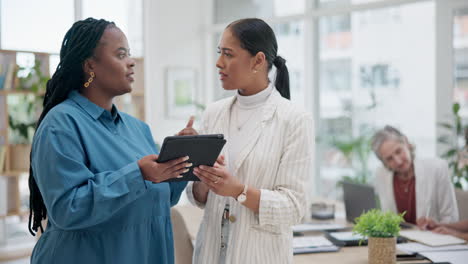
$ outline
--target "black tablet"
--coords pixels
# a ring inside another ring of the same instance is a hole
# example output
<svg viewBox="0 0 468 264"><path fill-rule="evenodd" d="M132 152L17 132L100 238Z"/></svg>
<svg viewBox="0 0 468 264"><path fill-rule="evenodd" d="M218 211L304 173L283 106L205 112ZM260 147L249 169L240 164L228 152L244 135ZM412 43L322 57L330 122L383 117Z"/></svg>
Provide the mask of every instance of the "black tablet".
<svg viewBox="0 0 468 264"><path fill-rule="evenodd" d="M171 136L164 139L157 162L161 163L178 158L186 156L190 156L187 162L194 163L187 173L182 174L183 177L166 180L166 182L187 181L199 181L199 178L193 174L193 168L202 165L212 166L215 162L220 154L221 151L226 142L224 138L223 134L214 134L210 135L182 136Z"/></svg>

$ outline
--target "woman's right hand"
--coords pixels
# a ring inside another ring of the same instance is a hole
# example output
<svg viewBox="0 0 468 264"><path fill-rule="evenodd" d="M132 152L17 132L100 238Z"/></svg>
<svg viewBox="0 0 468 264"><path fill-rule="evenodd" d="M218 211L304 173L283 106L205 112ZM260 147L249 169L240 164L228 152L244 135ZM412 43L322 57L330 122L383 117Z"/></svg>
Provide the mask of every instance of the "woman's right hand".
<svg viewBox="0 0 468 264"><path fill-rule="evenodd" d="M201 181L195 181L193 184L193 188L192 190L194 197L198 202L202 203L206 203L209 190L209 189L208 185ZM224 157L222 154L221 156L219 156L214 166L225 166Z"/></svg>
<svg viewBox="0 0 468 264"><path fill-rule="evenodd" d="M191 116L185 128L183 129L178 133L177 132L177 136L195 135L198 135L198 133L193 127L194 120L194 116Z"/></svg>
<svg viewBox="0 0 468 264"><path fill-rule="evenodd" d="M437 222L430 218L424 217L422 217L416 220L416 222L418 227L422 230L432 230L440 226Z"/></svg>
<svg viewBox="0 0 468 264"><path fill-rule="evenodd" d="M138 165L142 174L144 179L155 183L159 183L166 180L173 178L178 178L182 174L188 172L190 167L192 166L192 163L185 162L190 158L188 156L172 160L162 163L156 162L159 156L154 154L143 157L143 158L138 161Z"/></svg>

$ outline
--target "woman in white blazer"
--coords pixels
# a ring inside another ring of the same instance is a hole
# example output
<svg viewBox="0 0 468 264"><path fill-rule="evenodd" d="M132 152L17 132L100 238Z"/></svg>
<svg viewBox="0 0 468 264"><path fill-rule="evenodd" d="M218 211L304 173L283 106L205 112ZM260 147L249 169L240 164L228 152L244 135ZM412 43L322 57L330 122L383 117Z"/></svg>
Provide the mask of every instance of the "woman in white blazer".
<svg viewBox="0 0 468 264"><path fill-rule="evenodd" d="M200 130L201 134L222 133L228 142L214 167L198 167L193 170L202 181L189 184L186 194L192 202L205 210L198 234L194 251L193 262L197 264L240 263L292 263L292 235L291 226L300 222L306 211L305 187L307 180L311 175L314 144L314 134L311 114L301 111L289 101L289 83L288 72L284 59L277 55L277 45L275 36L271 28L261 19L242 19L229 24L223 33L218 49L220 54L216 64L224 90L238 90L237 95L213 103L206 109ZM269 82L268 73L274 65L277 69L275 84ZM178 135L197 134L190 124Z"/></svg>
<svg viewBox="0 0 468 264"><path fill-rule="evenodd" d="M445 161L437 158L416 160L414 158L414 149L413 145L409 144L407 137L394 127L386 126L374 135L372 142L372 148L377 157L382 161L384 167L378 169L376 173L375 184L376 190L379 196L382 209L400 213L407 211L404 216L406 222L416 224L418 218L429 217L439 222L444 223L454 222L458 220L459 215L455 195L454 188L450 180L448 166Z"/></svg>

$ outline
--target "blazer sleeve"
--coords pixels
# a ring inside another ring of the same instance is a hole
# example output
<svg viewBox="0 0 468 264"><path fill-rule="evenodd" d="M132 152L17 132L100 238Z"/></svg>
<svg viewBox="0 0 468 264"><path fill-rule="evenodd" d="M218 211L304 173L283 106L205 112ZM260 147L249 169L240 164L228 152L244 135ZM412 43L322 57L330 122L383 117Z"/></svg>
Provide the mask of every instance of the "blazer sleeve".
<svg viewBox="0 0 468 264"><path fill-rule="evenodd" d="M146 192L147 188L137 162L133 162L115 171L107 171L94 173L87 168L85 150L76 134L69 131L48 126L43 128L40 134L36 136L33 148L33 161L34 177L40 190L48 212L49 220L63 230L73 230L86 228L104 222L123 207L140 197Z"/></svg>
<svg viewBox="0 0 468 264"><path fill-rule="evenodd" d="M306 200L305 189L307 180L311 175L312 165L314 157L313 153L314 147L314 134L312 116L306 113L301 113L289 123L286 133L285 143L276 176L275 185L273 189L261 189L260 201L258 219L260 226L290 226L300 222L306 211Z"/></svg>
<svg viewBox="0 0 468 264"><path fill-rule="evenodd" d="M450 179L448 165L444 160L440 160L440 165L436 171L437 175L436 186L434 186L436 193L437 191L438 203L439 221L443 223L448 223L455 222L459 220L459 216L458 207L455 195L454 187Z"/></svg>

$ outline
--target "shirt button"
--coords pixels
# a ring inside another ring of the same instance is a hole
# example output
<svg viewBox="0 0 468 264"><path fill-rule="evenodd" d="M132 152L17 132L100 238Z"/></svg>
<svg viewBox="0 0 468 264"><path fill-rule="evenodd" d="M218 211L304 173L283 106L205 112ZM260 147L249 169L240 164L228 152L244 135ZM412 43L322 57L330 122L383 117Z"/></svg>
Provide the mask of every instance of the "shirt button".
<svg viewBox="0 0 468 264"><path fill-rule="evenodd" d="M225 249L226 248L226 244L225 243L221 243L221 249Z"/></svg>
<svg viewBox="0 0 468 264"><path fill-rule="evenodd" d="M234 223L236 221L236 217L234 215L230 215L229 218L230 222Z"/></svg>

